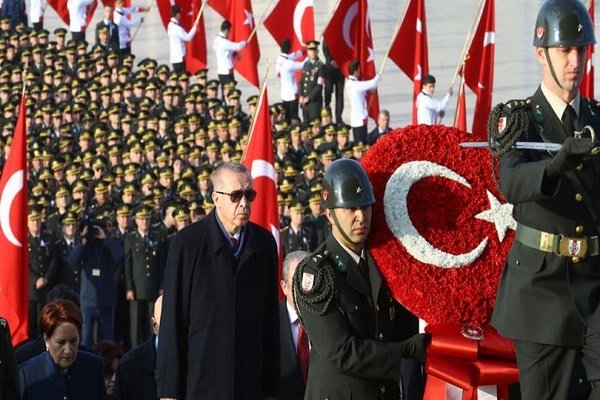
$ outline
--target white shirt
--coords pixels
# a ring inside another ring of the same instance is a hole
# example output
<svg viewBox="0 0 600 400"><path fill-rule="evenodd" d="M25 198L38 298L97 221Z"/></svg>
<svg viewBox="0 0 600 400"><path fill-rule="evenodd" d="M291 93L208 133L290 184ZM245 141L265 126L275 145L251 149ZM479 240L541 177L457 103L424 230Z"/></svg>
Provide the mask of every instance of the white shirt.
<svg viewBox="0 0 600 400"><path fill-rule="evenodd" d="M423 92L421 92L417 97L416 101L417 111L417 124L425 124L429 125L438 124L440 120L440 112L444 111L448 103L450 96L448 92L441 102L434 99L429 95Z"/></svg>
<svg viewBox="0 0 600 400"><path fill-rule="evenodd" d="M181 63L186 53L185 42L191 41L196 33L197 29L197 25L194 25L188 33L184 30L176 19L171 18L167 28L167 32L169 37L170 53L170 63Z"/></svg>
<svg viewBox="0 0 600 400"><path fill-rule="evenodd" d="M129 33L129 28L133 28L141 23L142 17L138 16L128 20L128 16L135 12L139 12L139 7L131 7L127 8L115 9L113 13L113 22L117 25L118 29L119 39L119 49L126 49L130 40Z"/></svg>
<svg viewBox="0 0 600 400"><path fill-rule="evenodd" d="M364 121L368 116L368 112L366 98L367 92L376 88L380 80L379 73L374 78L364 81L359 81L355 76L349 76L346 80L345 86L347 95L350 101L350 127L360 127L364 126Z"/></svg>
<svg viewBox="0 0 600 400"><path fill-rule="evenodd" d="M291 54L285 54L283 53L278 56L276 63L276 70L280 77L281 87L281 97L282 101L291 101L295 100L297 93L297 83L295 75L295 72L301 70L308 59L307 58L303 61L295 61L302 56L302 51L299 50Z"/></svg>
<svg viewBox="0 0 600 400"><path fill-rule="evenodd" d="M93 0L68 0L67 4L67 8L69 13L70 23L69 28L71 32L81 32L87 25L87 11L88 7L95 1Z"/></svg>
<svg viewBox="0 0 600 400"><path fill-rule="evenodd" d="M219 32L213 43L213 49L215 53L217 61L217 74L222 75L229 75L234 66L232 58L234 52L242 50L246 45L246 41L234 42L228 40L222 32Z"/></svg>
<svg viewBox="0 0 600 400"><path fill-rule="evenodd" d="M30 20L32 24L34 23L38 23L43 18L44 10L46 6L46 0L31 0L30 3Z"/></svg>
<svg viewBox="0 0 600 400"><path fill-rule="evenodd" d="M286 301L286 305L288 313L292 336L295 350L297 350L298 346L298 331L300 323L300 320L298 316L297 311Z"/></svg>
<svg viewBox="0 0 600 400"><path fill-rule="evenodd" d="M541 86L541 91L555 113L559 120L563 121L562 120L563 115L567 105L562 99L554 94L542 83ZM580 105L581 97L579 92L573 100L569 103L575 111L577 117L579 117L580 109Z"/></svg>

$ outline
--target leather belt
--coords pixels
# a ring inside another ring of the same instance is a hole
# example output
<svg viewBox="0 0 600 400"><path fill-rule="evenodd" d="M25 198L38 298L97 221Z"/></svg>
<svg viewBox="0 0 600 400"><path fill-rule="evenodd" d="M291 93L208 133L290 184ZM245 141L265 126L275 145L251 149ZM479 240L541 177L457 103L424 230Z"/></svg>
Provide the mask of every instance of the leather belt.
<svg viewBox="0 0 600 400"><path fill-rule="evenodd" d="M516 236L516 240L528 247L557 255L563 257L576 257L580 259L587 257L596 256L600 254L600 240L599 236L587 237L570 237L560 234L555 234L542 231L517 223Z"/></svg>

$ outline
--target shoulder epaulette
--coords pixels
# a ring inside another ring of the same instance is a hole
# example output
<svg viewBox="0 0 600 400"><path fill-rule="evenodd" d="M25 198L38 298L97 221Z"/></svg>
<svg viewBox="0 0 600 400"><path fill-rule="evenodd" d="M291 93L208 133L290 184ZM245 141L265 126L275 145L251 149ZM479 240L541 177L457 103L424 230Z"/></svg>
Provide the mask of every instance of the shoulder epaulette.
<svg viewBox="0 0 600 400"><path fill-rule="evenodd" d="M523 99L511 100L506 103L500 103L495 106L491 112L488 121L488 140L490 151L494 156L502 155L510 149L522 135L528 134L532 121L531 102L531 98Z"/></svg>
<svg viewBox="0 0 600 400"><path fill-rule="evenodd" d="M326 250L321 250L312 254L301 262L298 266L294 275L293 282L293 288L299 312L306 310L315 315L323 315L330 307L335 296L335 274L332 266L330 262L330 253Z"/></svg>

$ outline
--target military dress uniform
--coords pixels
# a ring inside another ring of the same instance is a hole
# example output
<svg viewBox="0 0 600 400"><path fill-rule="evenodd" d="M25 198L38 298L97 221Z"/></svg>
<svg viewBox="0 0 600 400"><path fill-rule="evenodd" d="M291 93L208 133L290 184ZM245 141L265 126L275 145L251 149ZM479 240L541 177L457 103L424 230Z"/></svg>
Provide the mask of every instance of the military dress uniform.
<svg viewBox="0 0 600 400"><path fill-rule="evenodd" d="M33 237L30 233L29 238L29 338L37 337L39 333L38 321L39 313L44 303L46 295L54 278L56 270L56 265L53 261L52 244L51 238L47 235L43 234L37 237ZM36 281L40 278L44 278L49 282L41 289L36 289Z"/></svg>
<svg viewBox="0 0 600 400"><path fill-rule="evenodd" d="M366 258L361 261L359 266L355 260L339 243L332 234L325 243L299 265L294 276L294 290L298 297L297 304L300 316L312 343L306 398L331 399L400 399L399 382L402 376L404 344L398 342L412 336L418 329L418 320L394 299L368 251L364 251Z"/></svg>
<svg viewBox="0 0 600 400"><path fill-rule="evenodd" d="M136 346L144 342L150 335L150 319L153 313L153 304L158 296L162 285L161 277L162 277L160 261L158 235L151 231L143 238L139 232L135 231L125 237L125 265L126 287L127 291L133 291L136 299L130 302L131 340L131 345Z"/></svg>
<svg viewBox="0 0 600 400"><path fill-rule="evenodd" d="M281 238L283 249L284 259L287 254L299 250L309 251L312 249L310 248L312 241L312 234L311 229L303 225L297 230L295 230L289 225L285 227L281 230Z"/></svg>
<svg viewBox="0 0 600 400"><path fill-rule="evenodd" d="M79 293L80 289L80 281L79 270L75 268L72 268L68 261L69 255L77 242L73 241L69 244L64 236L53 242L53 255L56 268L56 283L61 283L66 285L73 289L75 292Z"/></svg>
<svg viewBox="0 0 600 400"><path fill-rule="evenodd" d="M303 105L303 119L305 123L320 116L320 112L323 105L323 87L326 81L326 67L319 59L306 61L302 69L302 73L299 88L299 96L304 97L308 97L309 101L308 104Z"/></svg>

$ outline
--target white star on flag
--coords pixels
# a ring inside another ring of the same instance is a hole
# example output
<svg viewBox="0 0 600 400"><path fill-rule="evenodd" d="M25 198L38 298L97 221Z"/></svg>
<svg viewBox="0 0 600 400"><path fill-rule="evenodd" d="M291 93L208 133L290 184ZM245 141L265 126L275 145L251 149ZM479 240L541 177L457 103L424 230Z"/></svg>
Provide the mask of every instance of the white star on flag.
<svg viewBox="0 0 600 400"><path fill-rule="evenodd" d="M374 59L373 49L372 48L368 48L368 53L369 55L366 61L369 62L373 61Z"/></svg>
<svg viewBox="0 0 600 400"><path fill-rule="evenodd" d="M475 218L492 223L495 225L497 232L499 241L503 242L508 229L516 230L516 222L512 216L513 205L508 203L502 204L491 192L487 191L487 195L490 203L490 209L484 211L476 215Z"/></svg>
<svg viewBox="0 0 600 400"><path fill-rule="evenodd" d="M253 29L254 25L253 14L250 12L244 9L245 19L243 23L243 24L248 25L249 25L250 29Z"/></svg>

